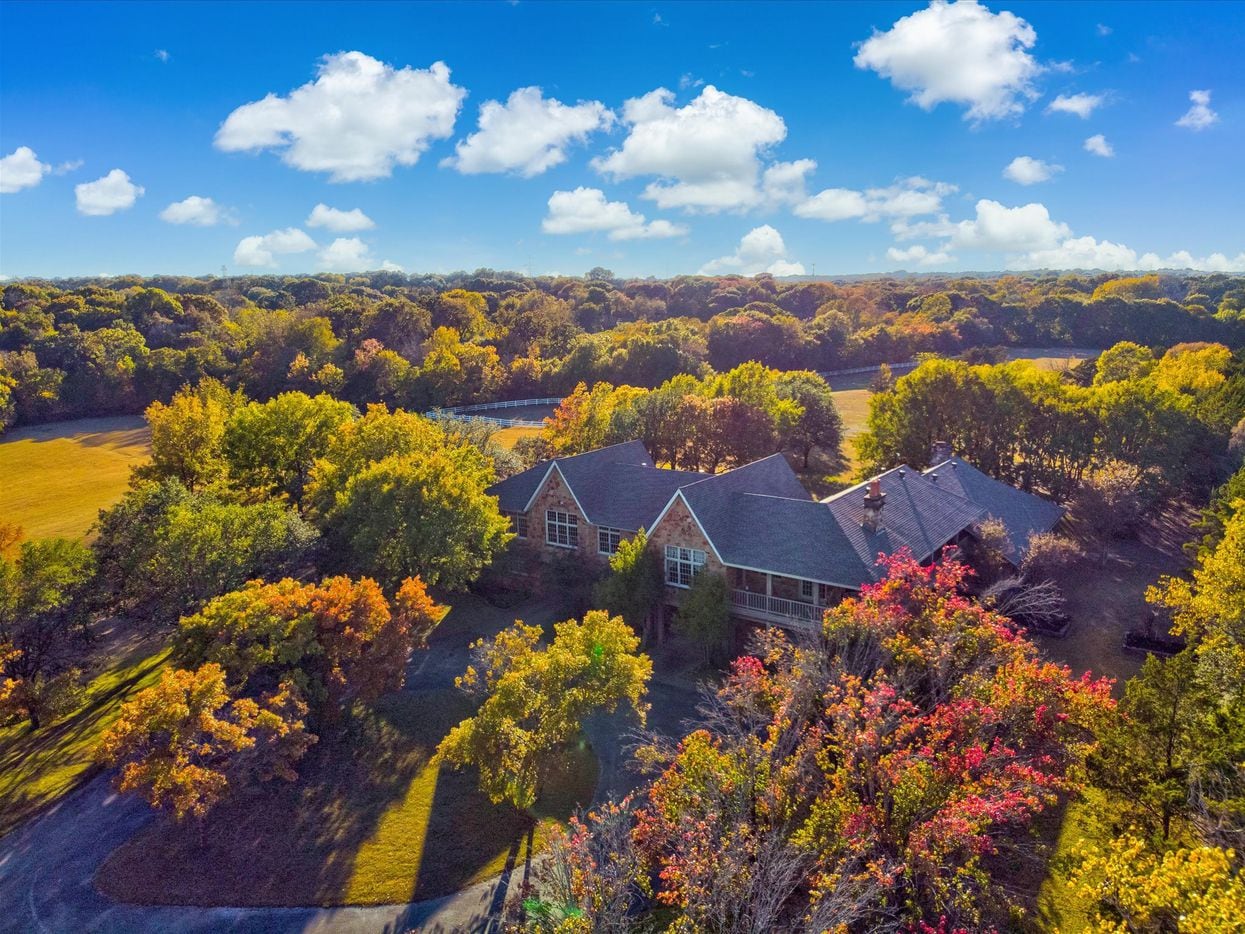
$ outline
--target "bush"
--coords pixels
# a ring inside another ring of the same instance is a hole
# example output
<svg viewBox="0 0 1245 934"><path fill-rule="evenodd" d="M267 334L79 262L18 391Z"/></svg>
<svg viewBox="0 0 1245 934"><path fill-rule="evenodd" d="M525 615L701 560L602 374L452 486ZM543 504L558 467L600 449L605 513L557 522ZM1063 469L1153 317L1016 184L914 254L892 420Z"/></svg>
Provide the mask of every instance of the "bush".
<svg viewBox="0 0 1245 934"><path fill-rule="evenodd" d="M1029 539L1028 548L1021 564L1021 569L1025 577L1033 581L1056 580L1067 570L1085 558L1084 550L1072 538L1053 532L1034 533Z"/></svg>

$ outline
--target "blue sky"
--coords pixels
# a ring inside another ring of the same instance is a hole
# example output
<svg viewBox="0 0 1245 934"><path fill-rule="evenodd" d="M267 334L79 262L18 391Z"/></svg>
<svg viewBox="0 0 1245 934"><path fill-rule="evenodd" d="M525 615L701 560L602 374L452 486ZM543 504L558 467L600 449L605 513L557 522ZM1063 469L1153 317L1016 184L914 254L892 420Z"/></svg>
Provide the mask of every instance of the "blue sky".
<svg viewBox="0 0 1245 934"><path fill-rule="evenodd" d="M341 271L396 266L415 272L492 267L573 274L603 264L624 275L770 271L778 274L1050 268L1245 268L1245 72L1245 3L1213 3L651 4L643 3L297 4L10 3L0 11L0 276Z"/></svg>

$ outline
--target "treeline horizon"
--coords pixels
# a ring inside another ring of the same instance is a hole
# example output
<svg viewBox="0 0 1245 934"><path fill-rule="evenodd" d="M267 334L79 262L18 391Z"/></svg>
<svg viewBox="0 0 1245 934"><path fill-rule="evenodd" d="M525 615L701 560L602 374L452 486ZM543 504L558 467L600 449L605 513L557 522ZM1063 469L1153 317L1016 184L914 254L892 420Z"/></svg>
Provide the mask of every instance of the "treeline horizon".
<svg viewBox="0 0 1245 934"><path fill-rule="evenodd" d="M779 370L831 370L907 361L923 353L967 358L993 348L1062 346L1102 349L1125 339L1159 350L1187 342L1216 342L1235 349L1245 345L1245 277L1222 274L925 276L913 277L778 279L768 275L623 279L598 266L585 277L530 277L488 269L446 276L380 272L357 275L194 277L170 276L6 282L0 312L0 426L100 415L138 414L151 402L168 400L177 389L211 376L262 400L284 391L324 392L359 405L374 402L417 410L487 401L567 394L582 382L655 388L677 375L705 378L753 360Z"/></svg>

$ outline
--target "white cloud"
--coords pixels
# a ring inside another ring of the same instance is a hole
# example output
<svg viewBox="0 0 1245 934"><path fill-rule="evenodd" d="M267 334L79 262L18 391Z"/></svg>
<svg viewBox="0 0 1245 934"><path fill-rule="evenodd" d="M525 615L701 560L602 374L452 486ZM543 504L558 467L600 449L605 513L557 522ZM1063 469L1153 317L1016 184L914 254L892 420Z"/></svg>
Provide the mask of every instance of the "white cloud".
<svg viewBox="0 0 1245 934"><path fill-rule="evenodd" d="M263 236L251 236L241 239L234 252L234 263L241 266L276 266L275 255L303 253L316 248L315 242L303 231L297 228L288 228L271 232Z"/></svg>
<svg viewBox="0 0 1245 934"><path fill-rule="evenodd" d="M356 272L370 268L375 263L369 254L369 247L359 237L351 238L336 238L331 244L320 251L318 258L321 268L331 271Z"/></svg>
<svg viewBox="0 0 1245 934"><path fill-rule="evenodd" d="M132 207L138 197L144 194L145 189L133 183L126 172L119 169L113 169L106 175L94 181L75 185L75 192L78 213L90 216L106 216Z"/></svg>
<svg viewBox="0 0 1245 934"><path fill-rule="evenodd" d="M162 63L168 63L171 59L170 53L164 49L157 49L153 54L156 59Z"/></svg>
<svg viewBox="0 0 1245 934"><path fill-rule="evenodd" d="M1009 252L1037 251L1056 247L1062 239L1070 236L1071 232L1066 224L1052 220L1046 207L1040 203L1031 203L1018 207L1006 207L997 201L982 199L977 202L975 219L962 221L954 225L951 236L954 246L990 251Z"/></svg>
<svg viewBox="0 0 1245 934"><path fill-rule="evenodd" d="M51 172L56 175L64 175L75 171L81 168L84 164L84 160L79 159L75 160L71 160L58 164Z"/></svg>
<svg viewBox="0 0 1245 934"><path fill-rule="evenodd" d="M1182 250L1163 258L1153 253L1146 253L1138 260L1138 268L1146 270L1159 269L1190 269L1209 272L1245 272L1245 251L1231 258L1222 253L1217 252L1203 258L1194 257L1189 251Z"/></svg>
<svg viewBox="0 0 1245 934"><path fill-rule="evenodd" d="M380 269L383 271L405 273L404 267L390 260L384 260L381 264Z"/></svg>
<svg viewBox="0 0 1245 934"><path fill-rule="evenodd" d="M321 227L337 232L352 232L374 228L375 224L361 209L357 208L346 211L330 207L323 203L318 203L313 209L305 223L310 227Z"/></svg>
<svg viewBox="0 0 1245 934"><path fill-rule="evenodd" d="M632 211L624 201L608 201L600 189L580 187L570 191L555 191L548 201L548 214L542 222L542 228L546 233L559 235L604 232L613 240L653 239L680 236L688 233L687 228L661 219L647 222L644 215Z"/></svg>
<svg viewBox="0 0 1245 934"><path fill-rule="evenodd" d="M1061 112L1073 114L1083 119L1087 119L1094 111L1105 102L1106 96L1102 94L1079 93L1072 95L1058 95L1046 108L1047 112Z"/></svg>
<svg viewBox="0 0 1245 934"><path fill-rule="evenodd" d="M941 250L931 251L924 246L917 244L903 250L893 247L888 248L887 257L894 262L901 263L915 263L922 266L944 265L953 261L954 257L949 253Z"/></svg>
<svg viewBox="0 0 1245 934"><path fill-rule="evenodd" d="M774 206L799 204L806 199L806 176L816 169L817 162L811 159L802 159L790 162L775 162L765 169L761 181L761 187L766 203Z"/></svg>
<svg viewBox="0 0 1245 934"><path fill-rule="evenodd" d="M1062 166L1027 156L1018 156L1009 163L1002 172L1003 176L1022 185L1031 185L1049 180L1055 174L1064 170Z"/></svg>
<svg viewBox="0 0 1245 934"><path fill-rule="evenodd" d="M228 211L208 197L193 195L180 201L169 204L159 215L162 220L174 224L188 224L196 226L213 226L223 222L231 221Z"/></svg>
<svg viewBox="0 0 1245 934"><path fill-rule="evenodd" d="M770 225L763 225L752 230L743 236L734 254L710 261L699 270L701 275L713 275L733 272L750 276L764 271L777 276L802 275L806 272L802 264L786 259L786 246L779 232Z"/></svg>
<svg viewBox="0 0 1245 934"><path fill-rule="evenodd" d="M1180 119L1176 121L1176 125L1198 131L1205 129L1218 122L1219 116L1210 106L1211 90L1193 90L1189 94L1192 105L1189 109Z"/></svg>
<svg viewBox="0 0 1245 934"><path fill-rule="evenodd" d="M1114 156L1114 150L1103 134L1096 134L1086 139L1083 145L1085 150L1100 157L1109 158Z"/></svg>
<svg viewBox="0 0 1245 934"><path fill-rule="evenodd" d="M39 161L35 152L27 146L20 146L12 153L0 159L0 193L14 193L23 189L38 185L44 176L53 170L50 166Z"/></svg>
<svg viewBox="0 0 1245 934"><path fill-rule="evenodd" d="M568 106L554 99L544 99L540 87L526 87L513 91L504 105L496 100L486 101L480 108L477 131L458 143L455 155L442 160L441 165L452 167L464 174L515 172L524 177L535 176L566 160L566 149L571 143L583 143L591 132L611 126L615 115L600 102L590 101Z"/></svg>
<svg viewBox="0 0 1245 934"><path fill-rule="evenodd" d="M1138 256L1135 250L1123 244L1084 236L1065 240L1056 248L1034 252L1014 260L1010 265L1014 268L1075 268L1117 271L1173 269L1188 269L1205 272L1245 272L1245 251L1232 258L1218 252L1200 258L1193 256L1189 251L1181 250L1164 257L1152 252Z"/></svg>
<svg viewBox="0 0 1245 934"><path fill-rule="evenodd" d="M1100 23L1096 27L1096 31L1099 36L1104 37L1111 35L1114 30L1108 25Z"/></svg>
<svg viewBox="0 0 1245 934"><path fill-rule="evenodd" d="M942 206L942 198L956 190L955 186L914 176L887 187L867 189L863 191L839 188L826 189L796 205L793 211L797 216L833 222L848 219L856 219L872 222L888 217L910 217L939 212Z"/></svg>
<svg viewBox="0 0 1245 934"><path fill-rule="evenodd" d="M662 207L713 212L758 206L765 197L759 185L762 153L786 137L786 125L778 114L747 99L727 94L708 84L686 107L672 107L674 94L663 87L624 103L623 120L630 128L622 147L592 161L595 169L616 180L649 175L660 177L645 188L643 196Z"/></svg>
<svg viewBox="0 0 1245 934"><path fill-rule="evenodd" d="M858 68L869 69L890 80L894 86L910 93L909 100L928 111L944 101L966 105L965 118L976 122L1019 115L1028 101L1038 97L1032 81L1043 69L1027 51L1036 43L1036 31L1023 19L1007 11L994 14L974 0L962 0L954 4L933 0L929 7L899 19L887 32L876 32L860 45L853 61Z"/></svg>
<svg viewBox="0 0 1245 934"><path fill-rule="evenodd" d="M282 161L300 170L330 173L331 182L370 180L390 176L395 165L413 166L432 141L449 137L466 90L450 83L450 69L440 61L427 69L395 68L356 50L326 56L318 67L316 79L282 97L271 93L230 113L216 134L215 147L225 151L280 150Z"/></svg>

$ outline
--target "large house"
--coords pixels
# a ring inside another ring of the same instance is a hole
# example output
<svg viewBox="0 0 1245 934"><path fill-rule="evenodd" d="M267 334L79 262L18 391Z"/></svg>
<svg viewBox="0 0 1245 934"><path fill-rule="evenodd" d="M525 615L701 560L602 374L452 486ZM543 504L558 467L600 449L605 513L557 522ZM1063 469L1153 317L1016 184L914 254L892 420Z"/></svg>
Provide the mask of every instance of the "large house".
<svg viewBox="0 0 1245 934"><path fill-rule="evenodd" d="M964 543L988 516L1000 520L1007 529L1009 560L1019 565L1033 533L1051 530L1064 514L1058 505L995 480L945 450L925 472L902 465L818 502L811 497L780 453L716 475L655 467L641 441L634 441L544 462L489 488L511 521L520 546L536 557L574 551L605 563L623 541L644 527L651 546L663 556L668 608L674 608L696 574L706 571L727 576L733 614L746 621L800 628L819 620L824 609L879 577L878 556L907 547L919 561L933 559L945 545Z"/></svg>

